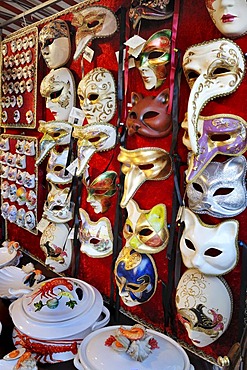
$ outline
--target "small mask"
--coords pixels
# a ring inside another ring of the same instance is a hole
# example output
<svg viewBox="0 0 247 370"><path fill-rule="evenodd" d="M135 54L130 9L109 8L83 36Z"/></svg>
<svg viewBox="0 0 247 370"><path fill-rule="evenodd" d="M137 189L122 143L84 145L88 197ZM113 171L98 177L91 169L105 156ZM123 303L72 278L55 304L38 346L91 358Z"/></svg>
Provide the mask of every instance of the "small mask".
<svg viewBox="0 0 247 370"><path fill-rule="evenodd" d="M18 66L17 73L17 78L20 80L22 78L23 74L23 70L21 66L19 68Z"/></svg>
<svg viewBox="0 0 247 370"><path fill-rule="evenodd" d="M28 43L30 48L34 47L36 42L35 36L32 34L28 36Z"/></svg>
<svg viewBox="0 0 247 370"><path fill-rule="evenodd" d="M72 74L69 69L65 68L60 68L56 70L51 70L49 74L45 76L41 83L40 88L40 92L42 96L46 99L46 108L50 110L53 115L55 120L58 121L58 120L67 121L71 110L75 105L76 94L75 93L75 82Z"/></svg>
<svg viewBox="0 0 247 370"><path fill-rule="evenodd" d="M26 35L23 39L22 45L24 50L27 50L28 46L29 48L28 42L28 38Z"/></svg>
<svg viewBox="0 0 247 370"><path fill-rule="evenodd" d="M17 213L16 224L20 227L24 227L25 223L25 213L26 213L24 209L25 208L21 208L19 209L18 209Z"/></svg>
<svg viewBox="0 0 247 370"><path fill-rule="evenodd" d="M65 173L66 167L69 150L70 149L66 148L60 153L59 153L54 149L51 150L49 159L47 165L47 173L46 178L47 180L56 184L66 184L71 182L72 180L72 176L70 172Z"/></svg>
<svg viewBox="0 0 247 370"><path fill-rule="evenodd" d="M17 98L17 107L20 108L23 106L23 96L22 95L18 95Z"/></svg>
<svg viewBox="0 0 247 370"><path fill-rule="evenodd" d="M30 110L29 109L26 113L26 121L29 125L30 124L33 122L34 117L33 116L33 112Z"/></svg>
<svg viewBox="0 0 247 370"><path fill-rule="evenodd" d="M13 80L16 80L17 76L17 68L13 68L12 71L11 75Z"/></svg>
<svg viewBox="0 0 247 370"><path fill-rule="evenodd" d="M3 95L2 99L2 103L1 103L3 110L6 106L5 103L6 99Z"/></svg>
<svg viewBox="0 0 247 370"><path fill-rule="evenodd" d="M2 202L1 209L1 216L6 220L8 218L8 214L9 204L8 202L4 202L3 204Z"/></svg>
<svg viewBox="0 0 247 370"><path fill-rule="evenodd" d="M26 176L26 172L24 171L18 170L16 176L16 183L20 185L24 185L25 178Z"/></svg>
<svg viewBox="0 0 247 370"><path fill-rule="evenodd" d="M128 150L120 146L120 153L117 159L122 162L122 166L121 170L125 175L124 187L124 191L122 199L120 205L123 209L127 205L129 201L143 183L148 180L163 180L167 178L171 175L172 169L171 159L169 153L164 150L160 148L148 148L148 147L132 150Z"/></svg>
<svg viewBox="0 0 247 370"><path fill-rule="evenodd" d="M247 30L246 18L247 16L247 6L246 1L242 0L237 1L233 1L229 4L228 2L224 2L220 0L212 0L214 1L205 0L206 7L213 22L217 29L225 36L233 39L241 36L246 34Z"/></svg>
<svg viewBox="0 0 247 370"><path fill-rule="evenodd" d="M0 152L0 163L5 164L7 163L8 157L10 153L8 152L6 152L2 150Z"/></svg>
<svg viewBox="0 0 247 370"><path fill-rule="evenodd" d="M35 69L33 64L29 64L28 67L28 77L30 78L34 77Z"/></svg>
<svg viewBox="0 0 247 370"><path fill-rule="evenodd" d="M20 64L20 55L19 54L15 54L14 57L14 63L17 68Z"/></svg>
<svg viewBox="0 0 247 370"><path fill-rule="evenodd" d="M81 252L86 253L90 257L96 258L100 258L108 256L112 253L113 243L113 236L110 222L108 218L104 217L100 218L98 221L94 222L90 220L88 213L84 210L80 208L79 210L81 221L79 232L79 238L81 245Z"/></svg>
<svg viewBox="0 0 247 370"><path fill-rule="evenodd" d="M184 208L181 219L185 224L184 230L180 240L180 248L184 265L188 268L196 268L202 273L208 275L221 275L230 272L236 265L238 258L238 249L237 242L239 225L237 220L230 220L214 225L208 225L204 223L192 212L188 208Z"/></svg>
<svg viewBox="0 0 247 370"><path fill-rule="evenodd" d="M12 108L14 108L16 104L16 98L13 94L10 98L10 104Z"/></svg>
<svg viewBox="0 0 247 370"><path fill-rule="evenodd" d="M19 110L15 110L14 113L13 118L14 116L14 120L17 124L19 122L20 118L20 114Z"/></svg>
<svg viewBox="0 0 247 370"><path fill-rule="evenodd" d="M11 69L14 65L14 57L12 54L9 58L9 66Z"/></svg>
<svg viewBox="0 0 247 370"><path fill-rule="evenodd" d="M2 116L2 120L4 123L7 122L8 118L7 112L6 111L2 111L1 118Z"/></svg>
<svg viewBox="0 0 247 370"><path fill-rule="evenodd" d="M16 181L17 169L18 168L13 168L9 167L8 174L8 180L12 181Z"/></svg>
<svg viewBox="0 0 247 370"><path fill-rule="evenodd" d="M18 39L16 43L17 49L19 52L22 48L23 44L22 43L22 39L20 39L22 38Z"/></svg>
<svg viewBox="0 0 247 370"><path fill-rule="evenodd" d="M131 96L132 107L129 111L128 116L126 121L126 125L128 130L128 134L131 136L136 133L143 136L154 138L166 137L171 132L172 128L172 124L171 115L167 113L169 97L169 89L166 89L156 96L157 97L149 96L143 97L143 95L138 93L132 93Z"/></svg>
<svg viewBox="0 0 247 370"><path fill-rule="evenodd" d="M48 68L53 69L64 66L70 58L71 50L70 35L69 28L67 24L64 20L60 19L55 20L50 22L44 26L41 30L39 34L39 41L41 48L41 52L46 64L47 64Z"/></svg>
<svg viewBox="0 0 247 370"><path fill-rule="evenodd" d="M26 212L24 220L25 226L25 228L29 230L33 230L34 229L36 225L36 221L34 213L31 211L27 211L29 212Z"/></svg>
<svg viewBox="0 0 247 370"><path fill-rule="evenodd" d="M126 247L133 249L140 253L147 253L152 254L157 253L163 250L167 245L169 236L168 231L166 217L166 208L164 204L159 204L155 206L150 210L145 211L140 209L138 205L135 201L131 199L128 203L126 207L128 213L128 217L125 223L123 231L123 235L126 240Z"/></svg>
<svg viewBox="0 0 247 370"><path fill-rule="evenodd" d="M9 153L7 159L7 164L11 167L15 167L16 165L16 154Z"/></svg>
<svg viewBox="0 0 247 370"><path fill-rule="evenodd" d="M15 146L16 150L16 153L20 154L24 154L24 152L25 140L19 139L18 138Z"/></svg>
<svg viewBox="0 0 247 370"><path fill-rule="evenodd" d="M35 186L35 175L33 174L29 174L27 171L26 174L24 182L24 186L29 189L33 189Z"/></svg>
<svg viewBox="0 0 247 370"><path fill-rule="evenodd" d="M32 190L28 190L30 191L27 191L26 196L26 205L28 209L28 210L32 210L36 208L37 202L37 197L36 193Z"/></svg>
<svg viewBox="0 0 247 370"><path fill-rule="evenodd" d="M5 69L7 69L9 66L9 57L7 56L5 56L3 61Z"/></svg>
<svg viewBox="0 0 247 370"><path fill-rule="evenodd" d="M134 250L124 247L121 251L116 261L114 271L116 283L118 287L120 296L125 305L131 307L143 304L150 300L156 291L157 283L157 272L154 260L149 254L141 254Z"/></svg>
<svg viewBox="0 0 247 370"><path fill-rule="evenodd" d="M74 56L74 60L78 59L85 49L89 42L96 38L101 38L108 37L112 35L117 31L118 25L117 19L114 13L109 9L105 7L101 6L89 6L91 7L86 7L80 11L73 14L72 25L77 28L76 35L76 50Z"/></svg>
<svg viewBox="0 0 247 370"><path fill-rule="evenodd" d="M17 154L16 159L16 167L21 169L25 169L26 167L26 156L24 155Z"/></svg>
<svg viewBox="0 0 247 370"><path fill-rule="evenodd" d="M26 62L26 56L25 52L21 52L23 53L20 53L20 64L23 66Z"/></svg>
<svg viewBox="0 0 247 370"><path fill-rule="evenodd" d="M1 185L1 194L3 198L3 199L7 199L9 197L10 187L9 182L7 181L3 181Z"/></svg>
<svg viewBox="0 0 247 370"><path fill-rule="evenodd" d="M25 59L28 64L31 63L32 59L32 52L30 49L26 51L25 55Z"/></svg>
<svg viewBox="0 0 247 370"><path fill-rule="evenodd" d="M26 90L26 84L24 80L22 80L19 85L20 92L23 94Z"/></svg>
<svg viewBox="0 0 247 370"><path fill-rule="evenodd" d="M8 178L9 168L10 170L9 166L1 165L1 178Z"/></svg>
<svg viewBox="0 0 247 370"><path fill-rule="evenodd" d="M26 79L28 78L28 67L26 64L23 68L23 78Z"/></svg>
<svg viewBox="0 0 247 370"><path fill-rule="evenodd" d="M8 49L7 44L2 44L2 55L5 56L7 55L8 51Z"/></svg>
<svg viewBox="0 0 247 370"><path fill-rule="evenodd" d="M11 207L10 205L7 212L8 214L7 218L9 222L14 223L16 222L17 214L17 209L15 205L11 205Z"/></svg>
<svg viewBox="0 0 247 370"><path fill-rule="evenodd" d="M0 137L0 150L7 151L9 151L9 138L5 138L1 136Z"/></svg>
<svg viewBox="0 0 247 370"><path fill-rule="evenodd" d="M191 210L197 213L205 213L218 218L227 217L233 217L243 212L247 206L247 194L245 182L246 170L246 160L244 156L238 156L240 157L231 158L223 163L219 162L211 162L194 182L187 184L187 192L189 207Z"/></svg>
<svg viewBox="0 0 247 370"><path fill-rule="evenodd" d="M17 51L17 47L16 40L12 40L10 45L12 53L15 53Z"/></svg>
<svg viewBox="0 0 247 370"><path fill-rule="evenodd" d="M226 330L231 320L232 312L232 297L231 292L225 280L218 277L205 275L195 269L188 269L182 276L178 284L176 294L176 300L177 314L179 319L184 326L190 339L194 345L201 348L211 344L217 340Z"/></svg>
<svg viewBox="0 0 247 370"><path fill-rule="evenodd" d="M166 65L170 60L170 50L171 30L165 29L157 32L152 35L145 43L139 56L139 58L136 62L136 66L139 70L146 89L149 90L161 86L165 80L167 76L167 72Z"/></svg>
<svg viewBox="0 0 247 370"><path fill-rule="evenodd" d="M47 199L44 205L44 211L43 216L47 219L52 222L58 223L62 223L69 222L73 217L73 208L71 202L71 195L69 186L63 189L58 188L55 184L50 183L51 189L47 195Z"/></svg>
<svg viewBox="0 0 247 370"><path fill-rule="evenodd" d="M109 122L113 117L115 113L116 107L116 92L115 83L114 79L112 75L108 70L104 68L99 67L95 68L85 75L78 85L78 94L80 102L80 106L84 113L85 117L89 123L102 123Z"/></svg>
<svg viewBox="0 0 247 370"><path fill-rule="evenodd" d="M35 142L33 141L25 141L24 148L24 154L28 156L34 156L35 154Z"/></svg>
<svg viewBox="0 0 247 370"><path fill-rule="evenodd" d="M2 86L2 90L4 95L6 95L8 91L8 85L6 81Z"/></svg>
<svg viewBox="0 0 247 370"><path fill-rule="evenodd" d="M12 94L14 90L14 86L13 82L10 82L8 85L8 94Z"/></svg>
<svg viewBox="0 0 247 370"><path fill-rule="evenodd" d="M19 188L18 189L16 193L17 197L17 201L19 205L23 205L26 204L26 190L23 186Z"/></svg>
<svg viewBox="0 0 247 370"><path fill-rule="evenodd" d="M19 93L20 89L20 84L17 80L14 84L14 91L17 95Z"/></svg>
<svg viewBox="0 0 247 370"><path fill-rule="evenodd" d="M188 104L188 134L190 139L192 151L197 154L199 153L198 136L198 121L200 112L207 102L221 96L229 95L235 91L243 80L245 68L245 61L244 56L239 46L232 41L227 39L218 39L191 46L186 51L183 58L183 70L188 83L191 89Z"/></svg>
<svg viewBox="0 0 247 370"><path fill-rule="evenodd" d="M117 173L113 171L106 171L94 179L91 183L86 185L88 197L87 195L87 201L93 208L95 213L102 213L106 212L109 208L111 204L110 198L116 193L116 185Z"/></svg>

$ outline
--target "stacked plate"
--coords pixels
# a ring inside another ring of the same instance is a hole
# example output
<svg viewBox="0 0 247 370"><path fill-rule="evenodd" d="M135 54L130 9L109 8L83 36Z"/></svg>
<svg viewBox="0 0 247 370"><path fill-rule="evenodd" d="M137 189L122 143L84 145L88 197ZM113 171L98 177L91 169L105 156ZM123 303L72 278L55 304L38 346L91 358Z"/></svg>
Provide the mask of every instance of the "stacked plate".
<svg viewBox="0 0 247 370"><path fill-rule="evenodd" d="M109 311L104 307L102 297L98 290L85 282L78 279L58 277L39 283L33 291L24 295L12 303L9 309L15 328L13 334L13 341L16 346L20 345L32 352L36 353L41 362L53 363L73 359L77 352L77 348L86 335L97 329L101 328L109 322L110 316Z"/></svg>
<svg viewBox="0 0 247 370"><path fill-rule="evenodd" d="M9 251L7 247L1 247L0 250L0 269L6 266L12 266L10 265L17 266L19 262L22 255L20 251L14 250L11 254Z"/></svg>

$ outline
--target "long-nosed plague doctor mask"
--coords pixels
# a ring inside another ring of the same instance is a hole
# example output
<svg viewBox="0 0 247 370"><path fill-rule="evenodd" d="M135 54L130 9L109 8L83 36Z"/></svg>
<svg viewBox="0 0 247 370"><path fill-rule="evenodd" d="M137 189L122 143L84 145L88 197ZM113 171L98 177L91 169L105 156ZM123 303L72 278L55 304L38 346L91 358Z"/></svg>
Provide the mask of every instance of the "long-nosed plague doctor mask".
<svg viewBox="0 0 247 370"><path fill-rule="evenodd" d="M191 89L188 104L188 134L190 139L192 151L198 155L200 151L198 143L198 123L199 115L202 109L207 103L210 100L233 93L239 86L243 79L245 68L245 59L242 51L238 45L232 41L227 39L217 39L198 44L193 45L186 50L183 59L183 70L188 83Z"/></svg>

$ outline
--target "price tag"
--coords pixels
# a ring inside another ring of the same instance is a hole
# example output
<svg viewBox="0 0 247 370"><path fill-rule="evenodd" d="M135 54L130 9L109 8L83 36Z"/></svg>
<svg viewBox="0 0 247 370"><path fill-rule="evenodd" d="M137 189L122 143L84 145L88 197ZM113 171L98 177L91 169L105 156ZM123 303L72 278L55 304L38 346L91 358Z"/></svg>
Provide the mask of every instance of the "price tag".
<svg viewBox="0 0 247 370"><path fill-rule="evenodd" d="M50 223L50 221L42 217L37 226L37 228L42 234L44 231Z"/></svg>
<svg viewBox="0 0 247 370"><path fill-rule="evenodd" d="M75 230L73 227L68 236L68 239L74 239L74 234Z"/></svg>
<svg viewBox="0 0 247 370"><path fill-rule="evenodd" d="M70 172L71 175L74 176L77 168L78 168L78 158L77 158L66 168L68 172Z"/></svg>
<svg viewBox="0 0 247 370"><path fill-rule="evenodd" d="M91 62L93 58L94 54L94 50L93 50L87 46L86 46L83 54L83 58L87 60L89 62Z"/></svg>

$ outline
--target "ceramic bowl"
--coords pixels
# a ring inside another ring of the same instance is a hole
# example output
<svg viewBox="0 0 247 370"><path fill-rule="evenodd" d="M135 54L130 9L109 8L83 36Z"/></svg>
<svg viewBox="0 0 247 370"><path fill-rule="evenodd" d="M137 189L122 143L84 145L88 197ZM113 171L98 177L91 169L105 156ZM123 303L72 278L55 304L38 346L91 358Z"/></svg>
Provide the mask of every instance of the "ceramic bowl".
<svg viewBox="0 0 247 370"><path fill-rule="evenodd" d="M15 249L12 253L9 253L9 251L7 247L1 247L0 250L0 269L4 267L14 265L12 266L17 266L19 263L20 259L22 255L20 251L16 251Z"/></svg>

